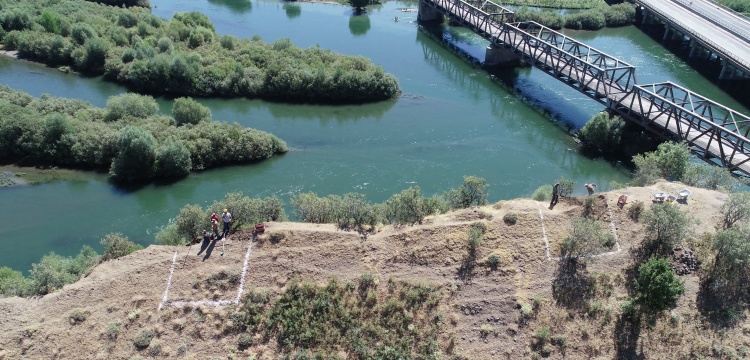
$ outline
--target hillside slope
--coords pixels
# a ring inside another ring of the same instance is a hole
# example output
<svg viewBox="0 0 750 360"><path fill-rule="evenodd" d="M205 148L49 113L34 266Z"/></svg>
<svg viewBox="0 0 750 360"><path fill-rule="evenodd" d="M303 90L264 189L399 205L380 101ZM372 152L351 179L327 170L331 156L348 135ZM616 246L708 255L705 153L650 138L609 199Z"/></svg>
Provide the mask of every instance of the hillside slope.
<svg viewBox="0 0 750 360"><path fill-rule="evenodd" d="M673 311L637 325L623 319L620 307L627 297L628 279L645 236L644 225L628 218L628 210L638 200L650 205L652 192L664 191L675 194L686 186L662 181L648 188L628 188L598 195L593 217L616 229L617 243L611 254L600 256L583 271L586 285L561 283L556 258L562 238L568 233L569 221L583 212L582 198L565 198L551 211L547 204L520 198L430 218L421 225L397 227L387 226L366 237L327 225L295 223L268 223L266 232L252 241L250 233L237 233L223 246L219 241L207 257L197 255L199 246L185 247L151 246L133 254L98 265L87 277L45 297L0 299L0 359L51 359L210 358L275 359L290 352L290 347L278 342L279 336L264 335L238 327L236 314L248 312L235 302L242 287L242 304L249 295L264 291L274 301L299 279L324 284L335 276L342 284L362 282L363 274L373 274L376 297L371 304L382 315L394 282L431 286L440 294L433 314L427 307L406 311L407 319L435 315L438 352L474 359L558 358L681 358L746 356L750 345L750 323L745 320L725 329L711 323L696 305L699 280L696 271L680 277L688 288ZM704 232L714 232L726 194L693 188L687 203L674 203L696 220L695 240ZM472 258L467 242L469 226L477 221L486 224L486 233ZM329 353L344 358L358 358L344 345ZM485 264L492 254L501 260L496 271ZM519 217L514 225L505 224L502 217L511 212ZM628 202L622 210L616 204L620 194L628 195ZM417 340L422 328L409 327Z"/></svg>

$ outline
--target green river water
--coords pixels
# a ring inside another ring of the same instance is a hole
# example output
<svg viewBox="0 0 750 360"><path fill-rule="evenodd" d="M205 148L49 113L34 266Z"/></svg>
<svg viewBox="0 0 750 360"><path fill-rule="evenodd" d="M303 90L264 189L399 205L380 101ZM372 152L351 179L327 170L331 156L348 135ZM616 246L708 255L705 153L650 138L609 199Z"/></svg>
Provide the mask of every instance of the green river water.
<svg viewBox="0 0 750 360"><path fill-rule="evenodd" d="M416 2L391 2L371 8L368 15L354 17L348 7L328 4L225 0L152 0L155 14L169 19L175 11L195 10L209 15L219 33L245 37L259 35L266 43L289 37L297 47L317 46L346 54L366 56L399 79L404 95L390 102L351 106L292 105L243 99L222 100L201 99L212 111L215 120L233 122L273 133L288 142L290 153L259 163L197 173L170 186L150 186L127 192L108 183L105 174L87 174L72 180L0 190L0 239L9 246L0 255L0 265L26 271L48 251L72 256L86 243L101 251L98 241L107 232L121 232L142 245L152 244L155 233L187 203L207 205L229 192L240 191L252 197L280 196L286 203L293 194L312 191L320 195L361 192L377 203L408 187L418 185L427 196L460 185L465 174L484 177L490 185L490 201L529 196L538 187L562 176L577 180L576 194L584 194L583 182L596 182L603 191L611 180L625 182L630 178L627 170L618 165L581 156L567 129L578 129L603 106L540 71L527 68L505 71L499 80L457 55L416 26L416 12L402 12L400 8L416 8ZM748 112L728 96L635 27L567 33L638 67L637 76L639 84L668 80L681 84L730 107ZM24 61L0 57L0 83L38 96L44 93L82 99L103 107L108 96L125 92L126 88L94 78L85 78ZM482 59L486 42L468 30L443 26L442 37L472 56ZM170 112L170 99L159 99L163 112Z"/></svg>

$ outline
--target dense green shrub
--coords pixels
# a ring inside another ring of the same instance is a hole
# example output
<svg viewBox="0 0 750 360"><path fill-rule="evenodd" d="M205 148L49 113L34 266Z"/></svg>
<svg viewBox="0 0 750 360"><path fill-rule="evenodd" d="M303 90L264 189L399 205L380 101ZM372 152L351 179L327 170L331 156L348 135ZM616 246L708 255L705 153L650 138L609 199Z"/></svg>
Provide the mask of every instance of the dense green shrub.
<svg viewBox="0 0 750 360"><path fill-rule="evenodd" d="M565 27L567 28L581 30L598 30L602 28L606 25L606 19L604 13L596 9L592 9L581 12L570 14L565 17Z"/></svg>
<svg viewBox="0 0 750 360"><path fill-rule="evenodd" d="M7 267L0 267L0 296L5 297L17 296L22 297L28 296L33 294L33 282L29 279L25 278L21 272L13 270Z"/></svg>
<svg viewBox="0 0 750 360"><path fill-rule="evenodd" d="M661 178L679 180L684 176L689 163L690 151L686 143L680 143L666 142L659 145L656 151L648 153L636 155L633 158L636 169L632 183L635 186L645 186L655 183L657 179Z"/></svg>
<svg viewBox="0 0 750 360"><path fill-rule="evenodd" d="M286 144L275 136L252 129L244 129L235 124L200 121L197 125L176 127L174 118L157 115L158 107L153 98L131 93L110 97L104 110L82 101L58 98L47 95L36 98L0 85L0 159L18 164L110 170L113 180L124 183L144 182L157 178L178 178L186 176L190 171L206 169L227 164L251 162L267 158L275 154L287 151ZM192 100L186 99L181 103L186 103L196 111L200 111L203 121L209 112L201 106L192 106Z"/></svg>
<svg viewBox="0 0 750 360"><path fill-rule="evenodd" d="M571 220L571 231L569 235L565 237L561 246L561 257L567 261L576 262L582 262L596 254L602 252L608 242L614 242L612 239L614 235L599 222L594 220L582 217L578 217Z"/></svg>
<svg viewBox="0 0 750 360"><path fill-rule="evenodd" d="M409 224L422 223L425 216L433 214L439 211L436 202L429 198L422 196L419 187L411 187L397 194L394 195L385 202L385 219L392 224Z"/></svg>
<svg viewBox="0 0 750 360"><path fill-rule="evenodd" d="M42 295L50 293L78 280L93 266L99 262L99 256L90 246L84 246L75 258L64 257L52 252L42 257L39 263L34 263L30 272L31 277L33 281L33 289L34 293Z"/></svg>
<svg viewBox="0 0 750 360"><path fill-rule="evenodd" d="M681 181L687 185L713 190L719 190L730 191L739 186L739 182L731 174L727 169L717 166L704 163L689 163L682 177Z"/></svg>
<svg viewBox="0 0 750 360"><path fill-rule="evenodd" d="M172 114L178 127L184 124L197 124L203 121L210 122L212 118L210 109L191 98L186 98L182 97L174 100L172 111Z"/></svg>
<svg viewBox="0 0 750 360"><path fill-rule="evenodd" d="M685 289L684 285L675 275L667 259L652 257L638 267L638 275L635 280L634 287L637 294L636 302L652 312L657 312L675 306L676 300L684 293Z"/></svg>
<svg viewBox="0 0 750 360"><path fill-rule="evenodd" d="M465 176L462 184L459 188L450 190L444 194L444 196L452 208L455 209L467 208L473 205L481 206L486 204L488 195L487 190L489 186L483 178L472 176Z"/></svg>
<svg viewBox="0 0 750 360"><path fill-rule="evenodd" d="M202 230L210 230L208 216L199 205L191 204L186 204L180 211L174 221L176 235L181 239L181 243L191 243L196 237L200 235Z"/></svg>
<svg viewBox="0 0 750 360"><path fill-rule="evenodd" d="M606 24L607 27L616 27L629 25L633 23L635 19L636 10L634 5L628 2L624 2L607 7L603 7Z"/></svg>
<svg viewBox="0 0 750 360"><path fill-rule="evenodd" d="M524 22L527 21L533 21L555 30L558 30L562 28L564 24L564 16L556 11L549 11L541 10L543 11L532 10L525 6L515 11L516 21Z"/></svg>
<svg viewBox="0 0 750 360"><path fill-rule="evenodd" d="M557 185L558 184L559 184L558 191L558 195L561 197L566 197L571 196L574 190L575 183L574 180L565 178L566 177L561 177L556 180Z"/></svg>
<svg viewBox="0 0 750 360"><path fill-rule="evenodd" d="M135 251L142 249L143 247L128 240L128 238L119 233L109 233L102 238L100 242L104 247L104 251L100 259L102 262L107 260L116 259L129 254Z"/></svg>
<svg viewBox="0 0 750 360"><path fill-rule="evenodd" d="M7 50L17 49L21 55L55 66L69 66L81 72L104 75L106 79L125 84L141 92L196 96L253 97L299 102L334 103L353 103L384 100L396 97L400 90L396 79L366 58L346 56L317 48L299 49L286 38L267 45L257 38L241 40L231 36L219 36L207 16L196 12L176 13L171 21L164 20L139 7L127 8L113 7L75 0L17 2L8 3L0 19L2 40ZM145 5L139 0L113 1L129 5Z"/></svg>
<svg viewBox="0 0 750 360"><path fill-rule="evenodd" d="M532 195L531 198L536 201L550 201L552 198L553 186L548 184L545 184L536 189Z"/></svg>
<svg viewBox="0 0 750 360"><path fill-rule="evenodd" d="M622 133L625 123L619 116L612 116L611 118L607 112L600 112L587 122L581 129L578 135L585 148L598 153L608 153L620 148Z"/></svg>
<svg viewBox="0 0 750 360"><path fill-rule="evenodd" d="M718 299L725 304L745 306L750 298L750 289L747 285L750 280L750 229L746 225L718 231L713 237L712 248L715 252L713 264L703 282L704 286Z"/></svg>
<svg viewBox="0 0 750 360"><path fill-rule="evenodd" d="M690 232L691 219L674 205L669 203L658 203L653 205L641 215L646 225L646 229L655 241L666 250L671 251L673 247L679 245Z"/></svg>

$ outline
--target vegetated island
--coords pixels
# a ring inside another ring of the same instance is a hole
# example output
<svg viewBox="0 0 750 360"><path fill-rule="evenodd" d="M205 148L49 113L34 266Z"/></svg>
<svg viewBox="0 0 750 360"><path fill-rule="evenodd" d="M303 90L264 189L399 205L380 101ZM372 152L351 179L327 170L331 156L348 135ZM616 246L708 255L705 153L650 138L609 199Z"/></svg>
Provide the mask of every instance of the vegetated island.
<svg viewBox="0 0 750 360"><path fill-rule="evenodd" d="M303 49L294 46L289 39L279 40L272 44L266 44L257 36L249 40L227 35L218 35L208 17L196 12L176 13L171 21L166 21L151 13L147 8L135 7L122 8L78 0L1 1L0 36L5 50L17 50L19 56L57 67L70 68L83 73L101 75L106 79L124 84L141 93L183 95L209 97L242 97L293 102L324 103L359 103L379 101L395 98L401 93L396 78L363 56L347 56L315 47Z"/></svg>
<svg viewBox="0 0 750 360"><path fill-rule="evenodd" d="M25 166L58 167L108 171L114 181L121 184L142 183L156 180L181 178L193 171L262 160L287 151L287 145L275 135L233 124L212 121L210 109L190 98L179 98L175 100L171 116L158 114L158 105L152 97L130 93L109 97L106 108L98 108L84 101L61 98L45 95L35 98L23 92L0 86L0 161Z"/></svg>
<svg viewBox="0 0 750 360"><path fill-rule="evenodd" d="M546 202L518 199L426 217L421 225L381 225L365 239L331 224L267 222L265 232L254 237L250 229L235 232L226 243L216 242L198 256L199 247L155 245L128 255L128 243L112 237L106 239L107 257L81 280L45 296L28 299L17 297L0 299L0 357L9 358L140 358L362 359L462 359L543 358L556 359L625 358L634 355L680 359L745 356L749 339L747 313L748 238L744 228L750 214L747 193L729 194L691 187L663 180L646 187L629 187L588 197L565 197L550 211ZM677 193L685 188L692 192L685 202L653 203L653 192ZM55 274L52 258L35 268L39 274ZM575 238L595 243L597 247L575 247ZM622 208L617 204L621 194L628 197ZM602 251L612 254L593 257Z"/></svg>

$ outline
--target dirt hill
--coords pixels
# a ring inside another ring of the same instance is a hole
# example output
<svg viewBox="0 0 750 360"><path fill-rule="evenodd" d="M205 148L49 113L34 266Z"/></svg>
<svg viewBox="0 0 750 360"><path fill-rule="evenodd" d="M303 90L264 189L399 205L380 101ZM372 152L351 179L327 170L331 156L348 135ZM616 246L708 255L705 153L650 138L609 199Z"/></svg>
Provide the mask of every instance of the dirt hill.
<svg viewBox="0 0 750 360"><path fill-rule="evenodd" d="M0 359L113 359L148 358L222 359L233 358L277 359L284 348L274 339L238 329L236 321L248 294L261 290L278 299L294 278L323 284L335 276L342 284L361 281L363 274L372 274L378 291L375 304L387 300L386 282L423 283L439 290L436 343L442 353L473 359L560 358L648 358L745 357L750 349L750 324L744 320L731 327L716 326L697 308L698 268L674 259L673 264L688 273L680 276L688 289L674 309L638 325L623 320L620 306L627 300L627 283L640 245L646 237L643 224L629 218L629 209L639 201L650 207L653 193L662 191L675 195L686 186L676 183L661 182L648 188L628 188L598 195L593 217L615 230L617 243L585 269L587 286L570 286L560 283L557 260L559 244L569 230L570 219L583 213L583 198L564 198L551 211L546 204L522 198L430 218L421 225L397 227L386 226L366 237L327 225L295 223L268 223L266 232L253 241L250 232L238 233L197 257L198 247L151 246L128 256L97 265L87 277L45 297L0 299ZM688 258L700 245L701 233L714 231L726 194L694 188L687 201L673 204L695 219L694 237L678 250L676 259ZM466 232L475 222L485 223L486 231L474 257L470 257ZM516 224L507 224L502 220L507 213L517 214ZM500 260L496 270L486 265L493 254ZM619 195L627 195L627 203L622 209L616 205ZM343 347L335 355L345 358L355 357Z"/></svg>

